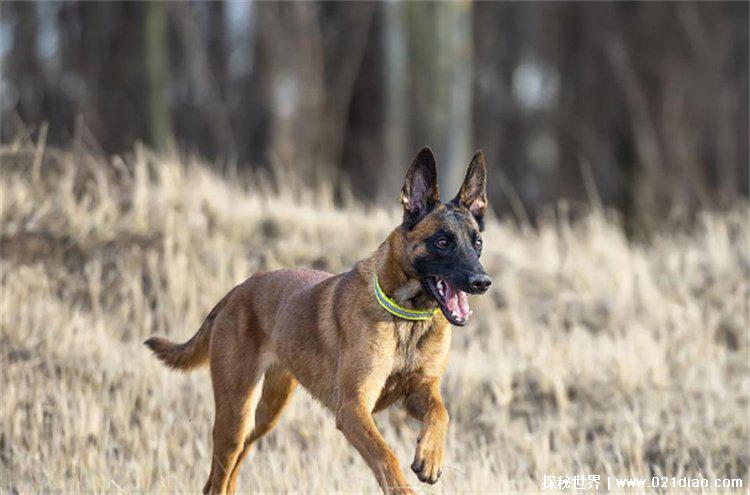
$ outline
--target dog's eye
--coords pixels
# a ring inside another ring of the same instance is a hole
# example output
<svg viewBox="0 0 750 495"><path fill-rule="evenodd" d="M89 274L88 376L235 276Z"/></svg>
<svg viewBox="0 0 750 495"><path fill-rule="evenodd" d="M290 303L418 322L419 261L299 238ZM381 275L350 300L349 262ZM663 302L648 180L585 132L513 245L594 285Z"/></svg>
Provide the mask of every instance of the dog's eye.
<svg viewBox="0 0 750 495"><path fill-rule="evenodd" d="M482 248L483 242L481 238L477 237L474 242L474 248L478 250Z"/></svg>
<svg viewBox="0 0 750 495"><path fill-rule="evenodd" d="M435 245L439 248L441 249L445 249L449 246L450 242L446 237L441 237L435 241Z"/></svg>

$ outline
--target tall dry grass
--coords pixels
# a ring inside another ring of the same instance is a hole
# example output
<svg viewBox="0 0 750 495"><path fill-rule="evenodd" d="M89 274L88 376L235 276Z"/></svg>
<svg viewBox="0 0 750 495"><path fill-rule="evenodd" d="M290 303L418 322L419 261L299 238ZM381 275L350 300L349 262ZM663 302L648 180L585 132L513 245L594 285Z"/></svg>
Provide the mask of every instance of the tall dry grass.
<svg viewBox="0 0 750 495"><path fill-rule="evenodd" d="M340 272L371 252L400 219L394 204L385 209L335 208L329 194L289 186L275 192L261 180L226 180L198 163L137 149L130 158L105 161L74 153L6 146L2 151L2 395L0 445L0 489L4 492L199 492L208 474L213 403L207 372L185 375L168 372L140 343L152 333L186 340L197 328L208 310L226 291L258 269L312 266ZM690 232L655 233L648 244L629 243L617 221L595 212L574 224L562 218L543 220L538 229L519 230L512 222L490 222L486 233L485 264L495 280L490 294L474 300L476 321L456 332L443 391L452 418L444 477L432 488L410 478L424 492L540 492L542 475L741 477L748 481L748 298L750 294L747 206L733 213L702 215ZM277 429L266 437L244 465L239 486L243 492L377 492L377 486L363 461L335 428L333 419L304 392L298 392ZM397 406L375 418L406 469L411 462L417 429Z"/></svg>

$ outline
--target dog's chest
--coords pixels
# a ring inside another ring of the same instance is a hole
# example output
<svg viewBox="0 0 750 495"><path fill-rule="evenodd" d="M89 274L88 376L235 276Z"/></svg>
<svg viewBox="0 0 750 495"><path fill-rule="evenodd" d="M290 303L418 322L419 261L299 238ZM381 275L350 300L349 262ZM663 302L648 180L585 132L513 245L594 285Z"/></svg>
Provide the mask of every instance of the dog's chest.
<svg viewBox="0 0 750 495"><path fill-rule="evenodd" d="M393 357L392 367L381 391L375 410L380 410L389 406L409 392L410 386L418 381L419 376L426 374L433 375L441 373L449 344L449 334L437 329L429 322L401 322L394 327Z"/></svg>
<svg viewBox="0 0 750 495"><path fill-rule="evenodd" d="M394 333L395 345L393 367L393 373L406 373L420 368L425 355L425 351L429 345L432 337L430 333L432 329L432 325L430 321L419 321L415 322L405 321L399 321L395 326Z"/></svg>
<svg viewBox="0 0 750 495"><path fill-rule="evenodd" d="M426 362L425 346L429 343L429 325L416 325L410 322L398 325L394 330L394 353L391 371L382 388L375 410L380 410L389 406L408 393L409 385L422 372Z"/></svg>

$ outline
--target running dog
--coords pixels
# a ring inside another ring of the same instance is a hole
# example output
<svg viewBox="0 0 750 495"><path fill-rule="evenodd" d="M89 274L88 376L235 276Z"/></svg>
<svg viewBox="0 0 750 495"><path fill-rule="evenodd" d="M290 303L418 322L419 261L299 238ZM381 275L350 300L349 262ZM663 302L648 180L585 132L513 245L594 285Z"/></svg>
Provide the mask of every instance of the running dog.
<svg viewBox="0 0 750 495"><path fill-rule="evenodd" d="M273 428L299 383L335 415L336 426L365 459L385 493L415 493L408 483L398 461L377 428L372 415L402 398L407 412L422 423L411 468L422 482L435 483L441 475L449 416L441 398L440 385L449 352L452 325L465 326L471 315L467 294L484 294L492 283L481 263L483 216L487 208L486 167L481 150L474 155L458 195L446 204L440 201L434 155L425 147L412 162L402 188L403 220L370 257L355 264L351 270L337 275L308 269L259 272L234 288L213 308L196 334L185 343L177 344L156 336L144 342L168 367L188 371L209 363L215 401L212 465L203 493L234 493L240 464L256 441Z"/></svg>

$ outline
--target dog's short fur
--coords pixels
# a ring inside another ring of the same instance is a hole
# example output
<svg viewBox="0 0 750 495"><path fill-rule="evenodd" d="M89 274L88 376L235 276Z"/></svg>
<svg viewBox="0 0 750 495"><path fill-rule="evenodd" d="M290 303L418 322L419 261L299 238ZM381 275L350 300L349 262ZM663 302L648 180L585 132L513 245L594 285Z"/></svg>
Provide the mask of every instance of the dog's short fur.
<svg viewBox="0 0 750 495"><path fill-rule="evenodd" d="M233 493L240 465L255 441L273 428L299 383L335 415L337 426L370 466L384 492L413 493L396 458L377 429L371 415L402 398L409 414L422 422L412 468L422 482L435 483L440 476L444 457L444 442L449 419L441 398L440 381L446 365L451 336L451 323L464 326L469 316L465 293L483 293L490 282L479 261L482 220L487 204L485 163L480 151L474 156L459 194L449 203L440 203L434 158L427 147L418 154L408 171L401 195L405 219L368 259L358 262L350 271L336 275L316 270L281 270L256 274L230 291L212 310L194 337L180 345L155 336L145 343L172 369L191 370L209 362L215 398L212 467L203 493ZM395 317L377 303L373 286L373 272L377 273L382 290L404 308L441 308L430 321L412 321ZM441 295L447 287L464 298L462 307L457 294L451 306ZM264 376L262 390L257 386Z"/></svg>

